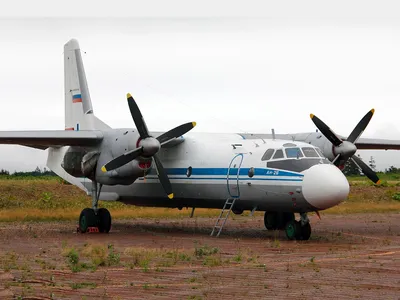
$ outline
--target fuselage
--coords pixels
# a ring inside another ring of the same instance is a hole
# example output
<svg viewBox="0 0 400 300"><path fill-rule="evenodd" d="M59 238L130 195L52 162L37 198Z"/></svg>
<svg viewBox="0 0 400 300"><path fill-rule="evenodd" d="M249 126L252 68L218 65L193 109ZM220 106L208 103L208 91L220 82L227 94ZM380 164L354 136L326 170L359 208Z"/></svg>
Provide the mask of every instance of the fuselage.
<svg viewBox="0 0 400 300"><path fill-rule="evenodd" d="M170 148L162 148L158 154L167 172L175 195L174 199L168 199L165 195L154 168L128 185L104 186L100 198L104 195L115 195L113 198L128 204L147 206L174 207L194 207L221 208L227 198L237 198L235 209L239 211L244 210L280 211L306 212L326 209L338 204L348 197L349 187L347 180L340 170L333 165L324 157L319 149L307 143L279 140L245 140L242 136L234 134L187 133L182 143ZM84 184L90 187L90 181Z"/></svg>

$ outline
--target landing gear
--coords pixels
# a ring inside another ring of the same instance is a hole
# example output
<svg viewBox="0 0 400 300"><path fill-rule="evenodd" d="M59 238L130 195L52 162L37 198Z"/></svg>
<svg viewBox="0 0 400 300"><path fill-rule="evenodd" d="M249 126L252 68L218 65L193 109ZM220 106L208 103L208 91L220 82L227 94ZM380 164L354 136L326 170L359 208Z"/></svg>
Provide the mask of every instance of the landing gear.
<svg viewBox="0 0 400 300"><path fill-rule="evenodd" d="M101 183L99 189L97 189L97 182L93 181L92 184L92 208L87 208L83 209L80 215L79 220L79 230L82 234L88 232L90 228L97 228L98 232L107 233L111 230L111 216L109 211L105 208L98 208L98 202L102 186Z"/></svg>
<svg viewBox="0 0 400 300"><path fill-rule="evenodd" d="M294 213L286 212L265 212L264 219L264 223L265 227L269 230L283 230L285 227L286 223L290 221L295 219Z"/></svg>
<svg viewBox="0 0 400 300"><path fill-rule="evenodd" d="M105 208L100 208L98 211L97 217L99 222L98 223L98 227L100 232L104 233L108 233L110 231L111 227L111 216L109 211Z"/></svg>
<svg viewBox="0 0 400 300"><path fill-rule="evenodd" d="M301 213L299 222L295 219L294 213L286 212L266 212L264 216L264 221L265 227L269 230L284 230L288 239L291 240L309 240L311 233L311 226L308 217L306 213Z"/></svg>

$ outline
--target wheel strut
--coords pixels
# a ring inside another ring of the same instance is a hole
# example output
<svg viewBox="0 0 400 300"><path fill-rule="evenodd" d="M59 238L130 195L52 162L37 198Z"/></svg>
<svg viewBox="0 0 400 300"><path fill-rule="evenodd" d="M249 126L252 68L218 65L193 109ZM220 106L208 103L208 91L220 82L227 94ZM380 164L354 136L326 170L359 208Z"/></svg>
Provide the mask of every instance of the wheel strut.
<svg viewBox="0 0 400 300"><path fill-rule="evenodd" d="M92 183L91 193L92 197L92 209L94 210L96 215L97 215L98 211L98 203L101 191L103 185L101 183L98 188L97 182L93 180Z"/></svg>

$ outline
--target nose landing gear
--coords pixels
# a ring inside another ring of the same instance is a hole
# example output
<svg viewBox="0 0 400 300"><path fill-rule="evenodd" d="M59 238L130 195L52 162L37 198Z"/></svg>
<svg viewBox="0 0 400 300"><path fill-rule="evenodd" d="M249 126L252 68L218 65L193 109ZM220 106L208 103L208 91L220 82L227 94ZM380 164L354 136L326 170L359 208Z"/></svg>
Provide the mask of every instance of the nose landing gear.
<svg viewBox="0 0 400 300"><path fill-rule="evenodd" d="M301 213L299 222L295 218L294 213L284 212L265 212L264 221L265 227L269 230L284 230L288 239L291 240L309 240L311 233L311 227L307 213Z"/></svg>

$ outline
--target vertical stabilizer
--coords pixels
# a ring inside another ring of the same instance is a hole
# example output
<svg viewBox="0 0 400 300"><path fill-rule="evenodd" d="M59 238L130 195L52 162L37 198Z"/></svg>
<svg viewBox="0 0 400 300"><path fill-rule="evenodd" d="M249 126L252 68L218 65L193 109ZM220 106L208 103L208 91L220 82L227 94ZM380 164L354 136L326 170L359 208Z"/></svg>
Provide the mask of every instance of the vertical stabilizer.
<svg viewBox="0 0 400 300"><path fill-rule="evenodd" d="M96 118L93 114L93 110L85 73L82 57L78 41L76 39L72 39L64 45L64 70L65 106L65 130L83 130L106 129L111 128Z"/></svg>

